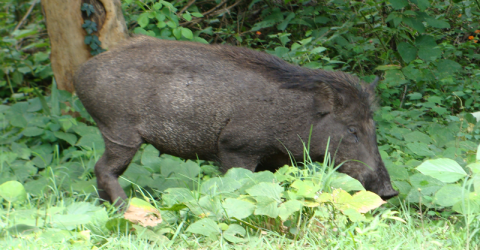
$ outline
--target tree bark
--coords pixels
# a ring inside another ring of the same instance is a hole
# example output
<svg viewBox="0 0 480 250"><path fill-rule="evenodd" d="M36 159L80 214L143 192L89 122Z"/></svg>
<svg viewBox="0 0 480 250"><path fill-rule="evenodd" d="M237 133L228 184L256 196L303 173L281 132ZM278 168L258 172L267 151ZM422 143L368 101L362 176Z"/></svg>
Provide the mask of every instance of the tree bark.
<svg viewBox="0 0 480 250"><path fill-rule="evenodd" d="M73 78L74 73L79 66L91 57L90 48L84 42L87 33L82 27L86 19L93 21L97 23L97 32L93 33L98 36L101 43L102 48L107 50L128 37L128 33L122 12L120 0L41 0L42 7L44 12L48 34L50 38L51 48L51 53L50 58L53 72L59 89L66 90L74 93ZM95 12L89 17L81 12L82 3L87 3L94 6Z"/></svg>

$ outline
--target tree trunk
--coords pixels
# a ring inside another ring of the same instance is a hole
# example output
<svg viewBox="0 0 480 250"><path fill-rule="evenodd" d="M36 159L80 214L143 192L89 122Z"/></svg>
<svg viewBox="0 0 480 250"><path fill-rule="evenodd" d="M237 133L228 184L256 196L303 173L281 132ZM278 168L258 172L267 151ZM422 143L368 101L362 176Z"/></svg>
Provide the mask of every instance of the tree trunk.
<svg viewBox="0 0 480 250"><path fill-rule="evenodd" d="M85 20L94 21L97 25L97 31L92 34L97 35L101 43L101 47L107 50L128 37L127 29L122 12L120 0L41 0L51 45L51 53L50 58L53 72L59 89L66 90L70 92L74 92L73 81L73 77L75 70L92 56L90 53L91 48L84 43L87 33L82 27ZM83 2L94 6L95 12L88 17L81 9Z"/></svg>

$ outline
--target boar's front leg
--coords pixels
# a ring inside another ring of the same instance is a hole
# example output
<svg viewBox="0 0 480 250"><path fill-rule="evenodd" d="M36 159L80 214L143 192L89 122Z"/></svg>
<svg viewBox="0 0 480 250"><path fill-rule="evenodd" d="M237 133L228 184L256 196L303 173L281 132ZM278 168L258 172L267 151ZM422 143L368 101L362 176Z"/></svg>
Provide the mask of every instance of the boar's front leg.
<svg viewBox="0 0 480 250"><path fill-rule="evenodd" d="M262 147L260 146L255 138L262 136L255 133L251 133L247 135L252 135L255 137L246 136L243 130L246 125L241 123L232 121L223 129L219 137L217 146L218 148L218 152L217 156L221 166L221 170L225 172L229 169L235 167L241 167L254 172L260 161L260 157L259 153Z"/></svg>
<svg viewBox="0 0 480 250"><path fill-rule="evenodd" d="M221 166L221 170L224 172L228 171L230 168L237 167L241 167L249 170L253 172L254 172L257 166L259 161L259 157L254 155L246 154L243 152L230 152L227 150L221 150L218 156Z"/></svg>
<svg viewBox="0 0 480 250"><path fill-rule="evenodd" d="M99 195L101 199L114 203L116 207L123 205L123 203L127 198L125 193L118 181L118 177L124 173L135 154L138 150L141 144L141 143L133 147L124 146L113 142L104 137L105 145L105 152L95 166L95 172L97 179L97 185L99 189Z"/></svg>

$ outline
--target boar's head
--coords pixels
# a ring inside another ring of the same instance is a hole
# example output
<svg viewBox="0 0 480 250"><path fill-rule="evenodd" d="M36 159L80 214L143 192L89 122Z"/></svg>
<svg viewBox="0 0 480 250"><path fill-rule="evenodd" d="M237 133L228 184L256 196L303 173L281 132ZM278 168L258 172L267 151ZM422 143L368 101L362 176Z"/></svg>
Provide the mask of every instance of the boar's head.
<svg viewBox="0 0 480 250"><path fill-rule="evenodd" d="M298 88L314 92L315 121L313 127L310 144L310 155L313 161L323 161L328 139L330 138L329 153L334 156L336 165L343 163L338 170L360 181L366 189L373 192L386 199L396 196L399 193L392 188L389 175L380 156L376 140L376 128L371 107L374 102L375 90L378 78L370 85L362 84L358 78L342 72L317 71L307 83L284 84L284 88Z"/></svg>

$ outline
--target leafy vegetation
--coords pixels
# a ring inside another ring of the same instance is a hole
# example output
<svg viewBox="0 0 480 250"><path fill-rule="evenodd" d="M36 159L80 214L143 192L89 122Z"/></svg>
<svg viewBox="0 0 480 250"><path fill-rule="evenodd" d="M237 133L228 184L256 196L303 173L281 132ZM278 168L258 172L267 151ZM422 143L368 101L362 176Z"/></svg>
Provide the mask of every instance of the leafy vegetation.
<svg viewBox="0 0 480 250"><path fill-rule="evenodd" d="M202 1L124 0L122 4L129 29L133 32L166 39L185 40L207 43L227 43L266 51L293 63L316 69L341 70L357 74L369 82L377 75L383 75L379 88L379 107L375 115L380 153L400 195L384 204L375 194L364 191L356 180L335 172L328 156L323 163L310 162L307 156L303 165L293 167L285 166L275 173L266 172L252 173L243 169L232 169L222 177L212 162L185 160L160 153L150 145L143 145L121 179L121 185L133 199L134 206L152 209L158 225L144 226L125 220L110 204L100 205L96 201L94 166L104 149L99 131L75 95L56 89L48 57L50 50L38 2L7 0L0 3L3 8L0 21L2 69L0 73L0 183L0 236L4 245L13 248L59 248L103 246L112 248L145 247L227 247L262 248L270 247L319 248L449 248L454 249L475 248L479 243L480 201L477 194L480 187L480 124L472 114L480 109L480 57L480 5L478 1L397 0L379 1Z"/></svg>

